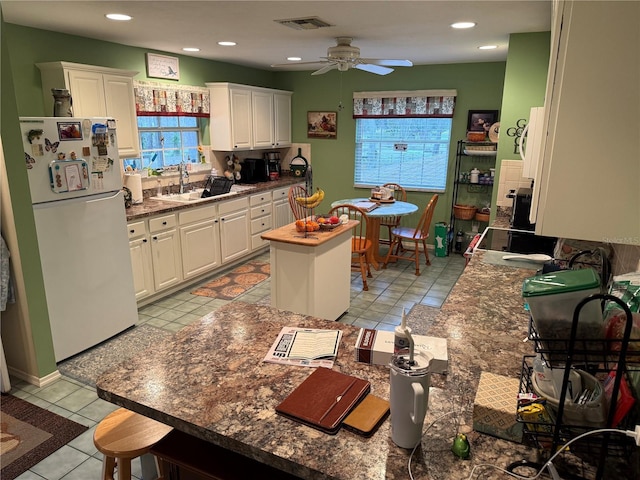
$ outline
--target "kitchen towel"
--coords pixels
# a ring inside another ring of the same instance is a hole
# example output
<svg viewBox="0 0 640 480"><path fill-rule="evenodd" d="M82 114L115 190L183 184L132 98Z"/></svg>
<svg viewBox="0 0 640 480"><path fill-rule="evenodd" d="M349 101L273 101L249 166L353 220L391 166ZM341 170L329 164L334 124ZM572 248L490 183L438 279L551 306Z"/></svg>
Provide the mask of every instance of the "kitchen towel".
<svg viewBox="0 0 640 480"><path fill-rule="evenodd" d="M131 191L132 195L132 204L139 204L143 203L143 195L141 179L141 175L138 173L132 174L125 174L125 186Z"/></svg>

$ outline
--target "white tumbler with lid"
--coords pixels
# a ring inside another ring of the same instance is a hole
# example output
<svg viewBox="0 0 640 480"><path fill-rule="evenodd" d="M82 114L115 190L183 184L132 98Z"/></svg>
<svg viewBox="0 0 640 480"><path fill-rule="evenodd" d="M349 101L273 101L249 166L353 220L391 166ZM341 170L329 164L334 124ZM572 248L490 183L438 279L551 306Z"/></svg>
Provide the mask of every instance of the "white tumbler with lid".
<svg viewBox="0 0 640 480"><path fill-rule="evenodd" d="M411 362L408 350L393 356L390 365L390 399L391 431L392 441L401 448L413 448L421 441L423 425L427 410L430 381L430 363L433 357L429 352L416 351Z"/></svg>

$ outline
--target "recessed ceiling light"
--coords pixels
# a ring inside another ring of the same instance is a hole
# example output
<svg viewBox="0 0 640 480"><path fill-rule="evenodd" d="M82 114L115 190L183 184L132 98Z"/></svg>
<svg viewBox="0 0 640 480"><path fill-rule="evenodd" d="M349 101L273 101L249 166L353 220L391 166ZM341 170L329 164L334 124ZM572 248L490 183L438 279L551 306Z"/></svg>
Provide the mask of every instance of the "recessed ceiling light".
<svg viewBox="0 0 640 480"><path fill-rule="evenodd" d="M105 15L108 19L112 20L121 21L128 21L132 19L132 17L128 15L124 14L123 14L114 13Z"/></svg>
<svg viewBox="0 0 640 480"><path fill-rule="evenodd" d="M287 60L290 61L301 61L302 59L301 57L291 56L292 57L287 57Z"/></svg>
<svg viewBox="0 0 640 480"><path fill-rule="evenodd" d="M476 26L476 23L472 22L459 22L451 24L451 27L455 29L464 29L471 28Z"/></svg>
<svg viewBox="0 0 640 480"><path fill-rule="evenodd" d="M200 50L199 48L191 47L185 47L181 50L188 52L199 52Z"/></svg>
<svg viewBox="0 0 640 480"><path fill-rule="evenodd" d="M487 50L496 49L498 48L497 45L484 45L486 46L482 46L478 47L478 49L483 50Z"/></svg>
<svg viewBox="0 0 640 480"><path fill-rule="evenodd" d="M235 46L236 44L236 42L228 41L220 41L219 40L218 45L223 46Z"/></svg>

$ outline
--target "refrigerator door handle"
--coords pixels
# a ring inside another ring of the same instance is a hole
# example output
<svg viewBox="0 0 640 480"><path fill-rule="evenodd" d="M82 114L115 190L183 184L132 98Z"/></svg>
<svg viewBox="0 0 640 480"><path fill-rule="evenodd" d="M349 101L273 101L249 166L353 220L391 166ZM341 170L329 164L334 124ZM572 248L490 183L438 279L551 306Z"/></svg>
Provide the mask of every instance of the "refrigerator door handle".
<svg viewBox="0 0 640 480"><path fill-rule="evenodd" d="M109 197L104 197L97 199L87 199L86 202L89 203L100 202L113 199L119 195L120 195L120 191L117 191L115 194Z"/></svg>

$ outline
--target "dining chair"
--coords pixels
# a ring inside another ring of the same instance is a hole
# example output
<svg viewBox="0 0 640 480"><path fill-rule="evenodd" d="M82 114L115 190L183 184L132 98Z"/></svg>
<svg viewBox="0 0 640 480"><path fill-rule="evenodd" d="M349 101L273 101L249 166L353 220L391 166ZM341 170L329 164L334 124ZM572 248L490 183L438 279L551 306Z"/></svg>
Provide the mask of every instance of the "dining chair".
<svg viewBox="0 0 640 480"><path fill-rule="evenodd" d="M288 194L288 198L291 210L292 210L295 220L299 220L304 219L307 215L307 209L304 207L298 204L295 200L296 197L307 197L307 192L305 187L299 185L295 185L290 187Z"/></svg>
<svg viewBox="0 0 640 480"><path fill-rule="evenodd" d="M415 228L400 226L395 227L391 229L392 239L391 244L382 268L386 268L390 260L405 260L414 261L416 269L415 275L420 275L420 270L419 266L420 254L419 245L422 244L422 249L425 255L426 265L431 265L427 248L426 241L429 236L429 231L434 212L438 199L438 195L434 194L425 208L417 225ZM404 249L403 242L413 243L413 250Z"/></svg>
<svg viewBox="0 0 640 480"><path fill-rule="evenodd" d="M367 277L372 278L369 261L371 253L372 241L366 236L367 228L367 214L361 209L353 205L343 204L333 207L329 212L330 216L334 215L339 217L344 214L348 216L350 220L356 220L360 222L353 230L351 245L352 260L350 269L361 272L364 291L368 291Z"/></svg>
<svg viewBox="0 0 640 480"><path fill-rule="evenodd" d="M392 237L391 231L393 227L398 227L400 223L400 216L389 216L387 217L382 217L380 221L380 228L387 228L387 238L380 237L379 244L390 245ZM396 183L387 183L382 186L394 190L393 198L397 201L406 201L407 197L406 190L400 185Z"/></svg>

